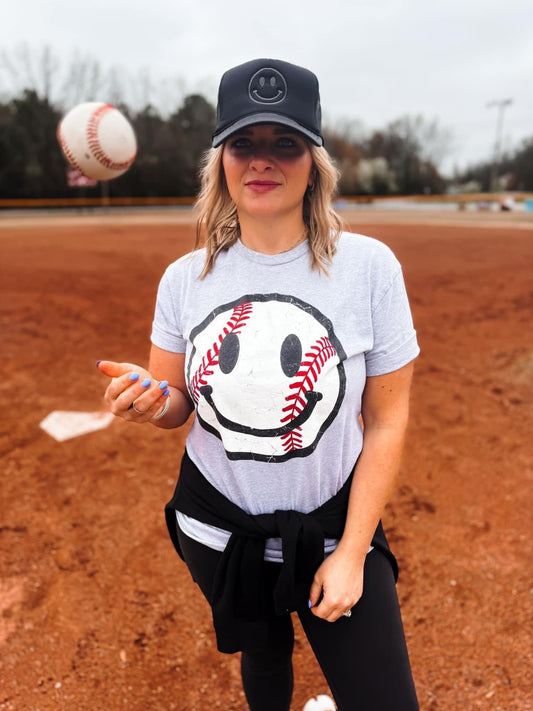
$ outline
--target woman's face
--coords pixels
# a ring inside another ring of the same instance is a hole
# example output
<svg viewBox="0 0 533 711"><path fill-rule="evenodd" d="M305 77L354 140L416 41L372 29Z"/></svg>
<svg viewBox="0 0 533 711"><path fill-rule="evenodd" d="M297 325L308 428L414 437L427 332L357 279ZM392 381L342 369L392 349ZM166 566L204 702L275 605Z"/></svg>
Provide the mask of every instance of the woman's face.
<svg viewBox="0 0 533 711"><path fill-rule="evenodd" d="M248 127L228 138L224 144L222 162L228 189L240 215L246 214L257 217L290 215L297 211L301 217L304 194L311 181L313 162L310 150L306 141L301 135L287 127L275 124L267 124Z"/></svg>

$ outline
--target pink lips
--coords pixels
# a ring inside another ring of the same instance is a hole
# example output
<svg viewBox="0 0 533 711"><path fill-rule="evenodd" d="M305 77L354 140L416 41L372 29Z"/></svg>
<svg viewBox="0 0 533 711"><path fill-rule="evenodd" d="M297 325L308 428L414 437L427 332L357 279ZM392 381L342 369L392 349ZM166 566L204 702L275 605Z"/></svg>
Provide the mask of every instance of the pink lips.
<svg viewBox="0 0 533 711"><path fill-rule="evenodd" d="M280 183L274 181L262 180L254 180L246 183L246 186L256 193L265 193L278 187L279 187Z"/></svg>

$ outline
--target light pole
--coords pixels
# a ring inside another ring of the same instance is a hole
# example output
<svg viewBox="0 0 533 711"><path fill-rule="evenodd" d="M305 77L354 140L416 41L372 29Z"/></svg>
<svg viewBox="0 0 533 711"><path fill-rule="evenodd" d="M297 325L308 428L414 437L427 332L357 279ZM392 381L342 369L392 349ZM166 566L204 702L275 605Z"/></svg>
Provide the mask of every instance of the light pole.
<svg viewBox="0 0 533 711"><path fill-rule="evenodd" d="M494 100L488 103L486 107L490 108L496 106L498 110L497 117L496 134L492 164L491 169L490 184L489 188L491 192L496 192L497 170L500 158L501 147L503 126L503 117L505 108L513 103L513 99L505 99L503 100Z"/></svg>

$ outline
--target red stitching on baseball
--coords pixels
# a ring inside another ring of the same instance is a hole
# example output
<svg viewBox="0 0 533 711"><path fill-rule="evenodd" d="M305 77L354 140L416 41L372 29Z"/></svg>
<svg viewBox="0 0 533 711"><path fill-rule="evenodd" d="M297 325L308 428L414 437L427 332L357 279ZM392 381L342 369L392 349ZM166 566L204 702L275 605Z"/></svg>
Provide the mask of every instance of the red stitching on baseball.
<svg viewBox="0 0 533 711"><path fill-rule="evenodd" d="M240 334L242 329L251 315L254 306L249 302L244 302L233 309L232 315L211 347L203 357L200 365L197 369L190 383L190 390L195 401L198 402L200 395L199 391L200 387L207 384L207 377L213 374L213 368L218 365L218 357L221 345L225 337L230 333Z"/></svg>
<svg viewBox="0 0 533 711"><path fill-rule="evenodd" d="M295 377L299 378L288 386L293 392L284 399L289 403L281 411L287 414L279 421L283 424L296 418L303 410L307 403L305 393L312 391L325 364L330 359L338 354L328 337L321 337L317 341L305 355L305 359L300 363L300 368ZM290 451L301 448L302 444L301 427L298 427L281 437L285 451Z"/></svg>
<svg viewBox="0 0 533 711"><path fill-rule="evenodd" d="M61 125L59 125L56 133L57 139L63 152L69 163L79 170L83 174L83 170L75 158L65 140L63 134L61 130Z"/></svg>
<svg viewBox="0 0 533 711"><path fill-rule="evenodd" d="M103 116L116 108L109 104L104 104L96 109L90 116L87 125L87 137L89 148L93 156L100 164L109 169L114 170L126 170L132 163L136 155L136 150L130 160L119 162L113 161L105 152L101 146L98 134L98 128Z"/></svg>

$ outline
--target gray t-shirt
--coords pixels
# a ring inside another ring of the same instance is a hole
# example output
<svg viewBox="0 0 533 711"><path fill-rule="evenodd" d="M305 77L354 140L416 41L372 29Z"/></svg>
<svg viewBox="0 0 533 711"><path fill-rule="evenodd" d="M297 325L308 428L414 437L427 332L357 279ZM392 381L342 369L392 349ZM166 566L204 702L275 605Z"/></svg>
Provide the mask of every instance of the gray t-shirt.
<svg viewBox="0 0 533 711"><path fill-rule="evenodd" d="M267 255L249 250L240 241L218 256L213 271L203 280L198 279L206 256L202 249L185 256L168 266L159 286L151 342L166 351L186 353L186 380L197 411L186 443L188 454L211 484L248 513L255 514L294 509L308 514L336 494L348 477L362 448L361 399L367 377L389 373L411 362L419 353L400 265L389 248L374 238L343 232L328 276L311 269L307 242L283 254ZM180 526L187 535L217 550L223 550L230 534L177 513ZM281 559L279 538L267 541L266 559ZM334 548L335 542L327 541L326 550Z"/></svg>

